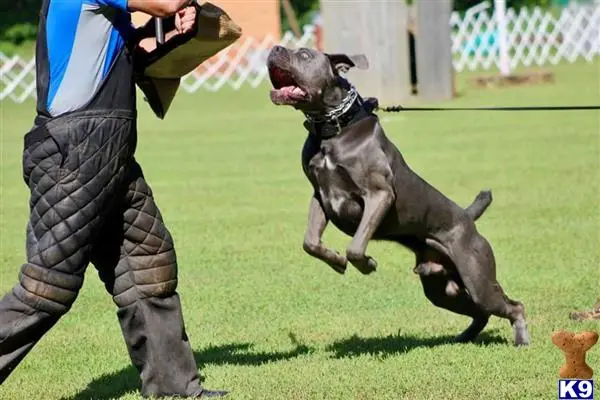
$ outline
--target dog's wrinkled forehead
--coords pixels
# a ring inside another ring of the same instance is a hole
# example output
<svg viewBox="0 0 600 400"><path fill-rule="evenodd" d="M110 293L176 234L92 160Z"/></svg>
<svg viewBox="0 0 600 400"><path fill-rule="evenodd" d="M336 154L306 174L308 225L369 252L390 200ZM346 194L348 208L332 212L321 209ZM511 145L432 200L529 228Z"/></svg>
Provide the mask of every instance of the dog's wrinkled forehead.
<svg viewBox="0 0 600 400"><path fill-rule="evenodd" d="M289 68L294 70L299 77L314 79L319 78L323 79L332 78L341 73L345 73L351 68L356 67L363 69L368 68L368 61L364 55L349 56L345 54L330 54L309 48L301 48L293 49L277 46L276 50L272 52L274 57L279 59L280 62L287 64Z"/></svg>
<svg viewBox="0 0 600 400"><path fill-rule="evenodd" d="M294 69L298 75L300 75L306 78L330 78L334 76L335 72L329 58L325 53L308 48L289 49L290 63L290 67Z"/></svg>

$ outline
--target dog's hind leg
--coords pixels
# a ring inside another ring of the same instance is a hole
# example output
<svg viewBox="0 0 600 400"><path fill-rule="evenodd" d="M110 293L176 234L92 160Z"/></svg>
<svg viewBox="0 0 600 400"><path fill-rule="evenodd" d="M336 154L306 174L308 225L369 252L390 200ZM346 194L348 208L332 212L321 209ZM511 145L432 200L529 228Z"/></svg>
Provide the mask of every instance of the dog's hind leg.
<svg viewBox="0 0 600 400"><path fill-rule="evenodd" d="M465 210L468 216L474 221L480 218L487 209L493 200L491 190L481 190L470 205ZM418 261L416 266L413 271L420 276L424 276L436 274L445 274L447 272L441 262L431 262L430 261L420 262ZM450 279L449 278L446 291L456 289L448 289L452 287L456 288L456 282ZM427 254L432 252L425 250ZM431 257L432 253L428 255Z"/></svg>
<svg viewBox="0 0 600 400"><path fill-rule="evenodd" d="M473 321L468 328L454 339L458 342L468 342L474 340L487 324L489 319L489 315L482 311L473 301L465 291L462 282L455 269L451 260L446 256L430 248L426 248L416 253L416 265L414 272L419 275L425 295L432 304L458 314L472 317Z"/></svg>
<svg viewBox="0 0 600 400"><path fill-rule="evenodd" d="M454 292L449 292L448 288L452 283L457 284L445 276L439 275L420 276L421 281L425 295L431 303L438 307L445 309L458 314L468 316L473 318L471 324L460 334L455 339L456 342L464 343L474 340L485 327L489 320L489 315L484 312L478 307L464 290L457 287L458 290Z"/></svg>
<svg viewBox="0 0 600 400"><path fill-rule="evenodd" d="M495 261L491 246L485 238L476 233L469 235L464 235L454 247L450 256L444 246L432 239L426 239L427 244L451 258L468 293L477 307L481 309L483 313L508 319L513 327L514 340L516 345L528 345L530 341L523 304L518 301L508 298L500 285L496 280Z"/></svg>

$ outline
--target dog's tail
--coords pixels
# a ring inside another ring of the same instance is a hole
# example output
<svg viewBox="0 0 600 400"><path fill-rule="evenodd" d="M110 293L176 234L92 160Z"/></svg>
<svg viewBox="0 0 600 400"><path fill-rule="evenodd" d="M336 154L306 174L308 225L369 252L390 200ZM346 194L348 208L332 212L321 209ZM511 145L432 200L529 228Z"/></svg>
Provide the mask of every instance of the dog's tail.
<svg viewBox="0 0 600 400"><path fill-rule="evenodd" d="M473 202L465 209L468 215L475 221L484 213L489 206L493 200L491 190L481 190L477 195Z"/></svg>

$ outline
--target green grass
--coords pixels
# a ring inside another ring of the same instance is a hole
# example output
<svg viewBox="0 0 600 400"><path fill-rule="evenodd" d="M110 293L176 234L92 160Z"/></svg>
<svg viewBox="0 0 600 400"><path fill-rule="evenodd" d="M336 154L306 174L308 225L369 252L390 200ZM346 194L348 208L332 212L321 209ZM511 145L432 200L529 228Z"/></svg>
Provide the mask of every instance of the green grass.
<svg viewBox="0 0 600 400"><path fill-rule="evenodd" d="M470 320L429 305L412 270L414 257L406 250L392 244L371 243L367 252L379 261L379 272L365 278L351 267L343 278L304 253L301 247L311 190L302 173L299 158L305 134L300 113L270 105L266 88L179 96L165 122L156 120L141 102L138 156L175 241L179 259L181 293L187 327L207 387L232 389L231 399L555 399L558 373L564 356L549 340L554 329L598 329L598 324L570 322L568 312L590 308L599 295L600 114L596 112L448 113L406 113L381 115L384 127L414 170L461 205L469 204L479 189L491 187L495 201L477 226L492 243L498 263L498 278L510 296L525 302L533 344L528 348L514 348L509 323L494 317L476 344L452 345L447 341L466 327ZM111 300L90 265L83 290L73 308L36 347L0 388L1 399L138 399L139 379L130 364ZM21 177L22 136L32 123L34 104L18 105L1 103L0 289L7 292L15 282L23 257L28 193ZM459 87L461 94L451 105L600 104L600 65L581 64L556 66L557 84L493 90L470 89L461 75ZM350 239L331 226L326 232L325 242L342 251ZM600 374L600 348L598 344L588 355L588 363Z"/></svg>

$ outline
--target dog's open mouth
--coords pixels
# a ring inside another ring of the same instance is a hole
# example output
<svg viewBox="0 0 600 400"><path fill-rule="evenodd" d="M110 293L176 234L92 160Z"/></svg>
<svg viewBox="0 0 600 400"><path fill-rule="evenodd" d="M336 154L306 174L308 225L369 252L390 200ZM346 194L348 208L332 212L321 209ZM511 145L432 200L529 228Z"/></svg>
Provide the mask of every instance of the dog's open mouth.
<svg viewBox="0 0 600 400"><path fill-rule="evenodd" d="M302 89L294 79L291 73L275 66L269 66L269 75L274 88L271 91L271 99L273 103L279 105L294 104L307 99L308 97L306 91Z"/></svg>

